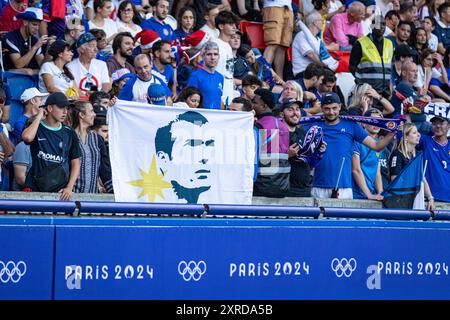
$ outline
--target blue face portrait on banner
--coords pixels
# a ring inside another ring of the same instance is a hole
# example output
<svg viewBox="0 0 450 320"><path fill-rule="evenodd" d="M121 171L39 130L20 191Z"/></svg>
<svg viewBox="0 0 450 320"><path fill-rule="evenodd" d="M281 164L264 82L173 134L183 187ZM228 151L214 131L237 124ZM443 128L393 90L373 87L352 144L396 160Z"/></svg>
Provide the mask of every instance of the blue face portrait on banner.
<svg viewBox="0 0 450 320"><path fill-rule="evenodd" d="M178 199L184 199L189 203L197 203L199 195L211 189L211 178L210 180L212 158L214 154L215 140L214 136L208 135L208 128L209 122L203 115L197 112L189 111L179 115L167 125L158 129L155 138L155 148L159 170L164 176L164 180L170 183ZM173 174L175 166L183 166L183 170L182 174Z"/></svg>

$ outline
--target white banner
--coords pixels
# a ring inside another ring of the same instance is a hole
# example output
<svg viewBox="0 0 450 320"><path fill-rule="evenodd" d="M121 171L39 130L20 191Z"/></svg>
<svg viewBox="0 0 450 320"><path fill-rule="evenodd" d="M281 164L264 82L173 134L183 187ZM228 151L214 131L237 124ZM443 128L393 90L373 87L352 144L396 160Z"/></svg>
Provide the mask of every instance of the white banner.
<svg viewBox="0 0 450 320"><path fill-rule="evenodd" d="M240 112L153 106L146 104L119 100L108 112L109 134L109 145L115 196L116 201L125 202L151 202L217 204L251 204L253 184L255 145L253 130L253 114L249 112Z"/></svg>

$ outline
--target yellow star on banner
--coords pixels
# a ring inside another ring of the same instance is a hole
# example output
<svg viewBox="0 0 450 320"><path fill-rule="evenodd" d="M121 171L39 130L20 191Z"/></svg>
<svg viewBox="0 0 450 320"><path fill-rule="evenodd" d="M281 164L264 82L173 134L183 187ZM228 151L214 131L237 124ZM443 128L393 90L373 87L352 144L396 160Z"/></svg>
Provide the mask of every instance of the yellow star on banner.
<svg viewBox="0 0 450 320"><path fill-rule="evenodd" d="M152 161L150 167L150 169L148 173L143 170L139 168L140 174L143 179L130 181L128 183L133 186L141 188L142 190L139 195L139 198L147 195L150 202L154 202L157 195L164 200L162 190L172 188L172 184L162 179L164 178L164 173L158 173L158 169L157 171L155 156L153 155Z"/></svg>

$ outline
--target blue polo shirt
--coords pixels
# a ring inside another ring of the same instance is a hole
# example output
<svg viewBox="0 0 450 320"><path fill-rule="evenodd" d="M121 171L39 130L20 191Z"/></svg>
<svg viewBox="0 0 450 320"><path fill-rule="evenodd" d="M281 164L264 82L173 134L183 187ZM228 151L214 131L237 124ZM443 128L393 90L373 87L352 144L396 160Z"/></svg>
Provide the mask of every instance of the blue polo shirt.
<svg viewBox="0 0 450 320"><path fill-rule="evenodd" d="M314 124L322 127L324 135L324 140L327 144L327 149L322 159L315 168L313 180L313 187L326 188L335 188L343 157L345 160L339 183L338 188L352 188L352 177L351 162L355 141L360 143L369 135L360 125L353 121L341 119L339 123L334 125L330 125L323 122L319 122Z"/></svg>
<svg viewBox="0 0 450 320"><path fill-rule="evenodd" d="M188 80L187 86L196 87L202 93L203 97L203 103L205 109L221 109L221 99L223 92L223 88L224 78L221 74L216 71L212 74L207 71L203 69L198 69L191 74Z"/></svg>
<svg viewBox="0 0 450 320"><path fill-rule="evenodd" d="M174 31L170 25L163 22L163 24L162 24L155 19L155 17L146 20L141 23L141 24L142 29L152 30L158 33L160 36L162 40L166 40L170 42L174 41Z"/></svg>

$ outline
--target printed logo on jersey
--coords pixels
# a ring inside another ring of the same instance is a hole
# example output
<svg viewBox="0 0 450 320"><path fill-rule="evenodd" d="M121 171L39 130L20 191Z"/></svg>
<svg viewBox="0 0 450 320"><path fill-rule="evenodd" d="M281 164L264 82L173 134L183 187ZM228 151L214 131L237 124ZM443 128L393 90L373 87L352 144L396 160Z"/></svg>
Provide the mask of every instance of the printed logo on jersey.
<svg viewBox="0 0 450 320"><path fill-rule="evenodd" d="M99 82L97 78L93 75L89 74L85 77L81 78L79 86L81 91L96 91L99 89ZM96 87L98 89L97 90L93 90L96 89L92 87Z"/></svg>
<svg viewBox="0 0 450 320"><path fill-rule="evenodd" d="M48 161L56 163L58 163L58 164L63 162L63 160L62 156L43 152L44 151L40 150L37 156L38 156L38 158Z"/></svg>

